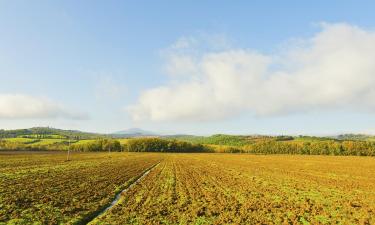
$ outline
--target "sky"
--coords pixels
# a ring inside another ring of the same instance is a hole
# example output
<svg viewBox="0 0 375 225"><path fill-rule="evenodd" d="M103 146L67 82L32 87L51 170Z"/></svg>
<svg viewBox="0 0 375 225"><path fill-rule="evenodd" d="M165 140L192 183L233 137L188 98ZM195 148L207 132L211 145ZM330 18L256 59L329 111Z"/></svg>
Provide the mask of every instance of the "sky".
<svg viewBox="0 0 375 225"><path fill-rule="evenodd" d="M342 133L375 133L375 18L373 1L213 1L87 1L38 1L0 0L0 129L10 129L43 126L106 133L137 127L165 134L193 134L206 135L218 133L239 134L265 134L282 135L291 134L330 135Z"/></svg>

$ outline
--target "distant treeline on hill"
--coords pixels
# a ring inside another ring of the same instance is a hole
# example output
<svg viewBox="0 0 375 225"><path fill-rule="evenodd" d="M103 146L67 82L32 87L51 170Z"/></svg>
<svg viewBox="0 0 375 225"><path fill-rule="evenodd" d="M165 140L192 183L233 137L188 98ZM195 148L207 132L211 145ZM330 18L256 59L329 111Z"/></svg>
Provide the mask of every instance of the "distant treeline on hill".
<svg viewBox="0 0 375 225"><path fill-rule="evenodd" d="M243 146L256 143L260 141L290 141L294 140L303 141L311 141L309 142L318 141L333 140L337 140L337 139L326 137L301 136L288 136L282 135L278 136L256 135L234 135L220 134L216 134L211 136L203 136L183 135L167 136L163 138L171 140L177 140L189 142L197 144L217 145L234 146Z"/></svg>
<svg viewBox="0 0 375 225"><path fill-rule="evenodd" d="M203 140L204 146L206 152L237 153L269 154L295 154L318 155L341 155L364 156L375 156L375 141L353 140L342 140L323 137L316 137L300 136L296 138L289 136L278 136L274 137L270 136L254 136L248 137L242 136L214 135L209 137L194 137L194 136L178 138L179 140L183 139L187 141L191 140L194 143L199 143L199 139Z"/></svg>
<svg viewBox="0 0 375 225"><path fill-rule="evenodd" d="M199 144L194 144L186 142L173 140L166 140L158 138L134 138L129 140L124 146L124 151L135 152L188 152L192 153L193 152L206 152L210 150L203 145Z"/></svg>
<svg viewBox="0 0 375 225"><path fill-rule="evenodd" d="M121 145L119 141L110 139L100 139L91 141L88 142L71 144L70 149L74 151L85 152L93 152L108 151L119 152L123 150Z"/></svg>
<svg viewBox="0 0 375 225"><path fill-rule="evenodd" d="M245 146L241 149L239 151L250 153L271 154L296 154L319 155L344 155L367 156L375 156L375 142L365 141L327 141L305 142L288 142L266 141L262 141L256 143L252 145Z"/></svg>
<svg viewBox="0 0 375 225"><path fill-rule="evenodd" d="M121 144L117 139L102 139L79 141L74 140L69 144L68 140L48 145L38 145L37 142L19 142L3 140L0 140L0 149L5 150L68 150L70 147L70 150L80 152L99 152L103 151L122 152L179 152L206 152L211 149L201 144L192 144L192 143L174 140L167 140L156 138L134 138L130 139L127 139L125 143Z"/></svg>
<svg viewBox="0 0 375 225"><path fill-rule="evenodd" d="M0 138L14 138L23 136L26 137L33 136L37 136L41 138L48 138L51 136L55 136L57 135L64 138L82 139L86 139L105 138L106 136L107 135L98 134L94 133L84 132L73 130L65 130L47 127L35 127L26 129L6 130L1 130L0 128Z"/></svg>
<svg viewBox="0 0 375 225"><path fill-rule="evenodd" d="M34 130L29 129L10 134L13 135L19 135L11 138L4 138L0 137L0 150L69 150L83 152L117 151L130 152L207 152L230 153L274 154L296 154L319 155L346 155L369 156L375 156L375 141L371 141L373 137L368 137L363 140L347 140L348 137L333 138L323 137L297 136L263 136L259 135L249 136L245 136L225 135L221 134L208 137L190 136L171 136L159 138L144 137L140 138L117 139L100 136L96 136L86 140L69 136L67 137L62 134L68 134L72 131L64 131L47 128L33 128ZM53 131L58 131L58 133L53 133Z"/></svg>
<svg viewBox="0 0 375 225"><path fill-rule="evenodd" d="M171 140L173 141L156 138L132 138L134 139L129 139L126 143L121 145L119 141L110 139L102 139L89 142L82 144L76 144L72 145L71 149L75 151L81 151L85 152L92 151L114 151L137 152L204 152L209 150L202 145L198 144L193 144L186 142Z"/></svg>

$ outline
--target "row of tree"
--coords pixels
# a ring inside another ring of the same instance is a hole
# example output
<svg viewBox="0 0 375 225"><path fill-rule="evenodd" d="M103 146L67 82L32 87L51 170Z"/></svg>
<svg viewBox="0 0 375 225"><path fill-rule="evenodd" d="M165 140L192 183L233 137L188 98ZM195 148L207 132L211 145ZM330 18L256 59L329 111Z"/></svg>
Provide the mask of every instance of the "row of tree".
<svg viewBox="0 0 375 225"><path fill-rule="evenodd" d="M212 149L200 144L194 144L186 142L173 140L168 140L156 138L135 138L133 139L129 139L126 144L121 145L119 141L114 139L101 139L91 140L80 142L74 143L77 141L75 140L69 143L68 140L56 143L49 145L29 145L24 143L4 141L0 141L0 149L13 150L68 150L80 152L99 152L103 151L112 152L118 152L122 151L131 152L205 152L212 151Z"/></svg>
<svg viewBox="0 0 375 225"><path fill-rule="evenodd" d="M182 141L171 140L167 140L158 138L135 138L133 139L129 139L127 143L124 146L124 151L135 152L207 152L210 150L203 145L199 144L194 144Z"/></svg>
<svg viewBox="0 0 375 225"><path fill-rule="evenodd" d="M327 141L305 142L289 142L267 141L261 141L250 145L244 146L241 152L253 153L264 154L297 154L320 155L345 155L368 156L375 156L375 142L363 141L344 141L340 142L336 141Z"/></svg>
<svg viewBox="0 0 375 225"><path fill-rule="evenodd" d="M330 140L324 141L286 141L264 140L258 141L252 144L242 146L208 145L196 144L183 141L162 139L158 138L134 138L128 140L125 144L121 145L119 141L114 139L99 139L82 142L78 142L74 141L70 143L66 141L61 142L50 145L34 145L7 141L0 139L0 149L13 150L69 150L83 152L116 151L139 152L213 152L236 153L274 154L297 154L320 155L345 155L368 156L375 156L375 142L365 141L334 141Z"/></svg>
<svg viewBox="0 0 375 225"><path fill-rule="evenodd" d="M71 145L70 148L72 151L89 152L98 152L103 151L114 152L118 152L123 151L123 147L121 145L119 141L111 139L97 139L99 140L90 141L83 143L79 143Z"/></svg>
<svg viewBox="0 0 375 225"><path fill-rule="evenodd" d="M99 134L84 132L73 130L65 130L47 127L32 127L34 128L24 129L8 130L4 130L0 129L0 138L13 138L17 137L26 136L41 135L41 138L45 138L49 135L58 135L62 137L71 138L75 137L77 139L87 139L104 138L108 137L107 135L103 135Z"/></svg>
<svg viewBox="0 0 375 225"><path fill-rule="evenodd" d="M249 143L245 136L228 135L222 134L214 134L216 135L208 136L209 137L203 136L182 135L180 135L167 137L167 139L174 140L176 140L188 142L196 144L215 145L239 146L242 146Z"/></svg>

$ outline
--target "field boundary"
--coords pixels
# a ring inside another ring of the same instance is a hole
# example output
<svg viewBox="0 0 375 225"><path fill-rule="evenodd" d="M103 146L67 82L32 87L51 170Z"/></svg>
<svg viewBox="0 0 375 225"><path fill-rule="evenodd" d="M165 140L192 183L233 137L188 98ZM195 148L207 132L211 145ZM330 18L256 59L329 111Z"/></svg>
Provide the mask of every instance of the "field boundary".
<svg viewBox="0 0 375 225"><path fill-rule="evenodd" d="M83 218L81 220L74 223L76 225L85 225L90 223L104 214L118 203L121 198L121 195L129 190L134 186L144 179L151 171L161 163L161 161L158 162L145 170L140 175L133 178L126 182L125 187L121 190L116 193L115 196L111 202L103 206L99 209L96 211L89 214Z"/></svg>

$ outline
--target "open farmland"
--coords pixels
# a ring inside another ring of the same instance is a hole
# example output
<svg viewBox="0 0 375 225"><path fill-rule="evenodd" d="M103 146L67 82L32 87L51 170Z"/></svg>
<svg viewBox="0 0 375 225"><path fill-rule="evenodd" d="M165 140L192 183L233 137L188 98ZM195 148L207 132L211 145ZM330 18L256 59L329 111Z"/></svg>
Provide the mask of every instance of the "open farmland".
<svg viewBox="0 0 375 225"><path fill-rule="evenodd" d="M147 169L162 160L160 155L144 154L113 153L109 155L105 153L73 153L70 161L66 161L66 153L56 153L50 152L44 153L0 152L0 224L6 222L16 224L30 224L34 222L40 224L79 223L85 221L111 202L114 195L127 186Z"/></svg>
<svg viewBox="0 0 375 225"><path fill-rule="evenodd" d="M375 212L375 159L371 157L278 155L221 154L193 153L186 154L180 153L74 153L70 162L65 161L66 154L54 152L39 153L11 152L1 152L0 157L0 223L27 224L34 222L38 224L85 224L91 220L90 224L272 224L375 224ZM154 165L157 165L142 179L121 195L119 201L105 213L98 215L114 198L116 194L127 187Z"/></svg>
<svg viewBox="0 0 375 225"><path fill-rule="evenodd" d="M347 157L301 156L265 156L243 155L213 154L175 154L169 156L148 175L141 183L124 195L120 203L105 214L95 220L93 224L254 224L299 224L330 224L334 223L349 224L375 224L375 179L373 175L375 171L375 158Z"/></svg>

